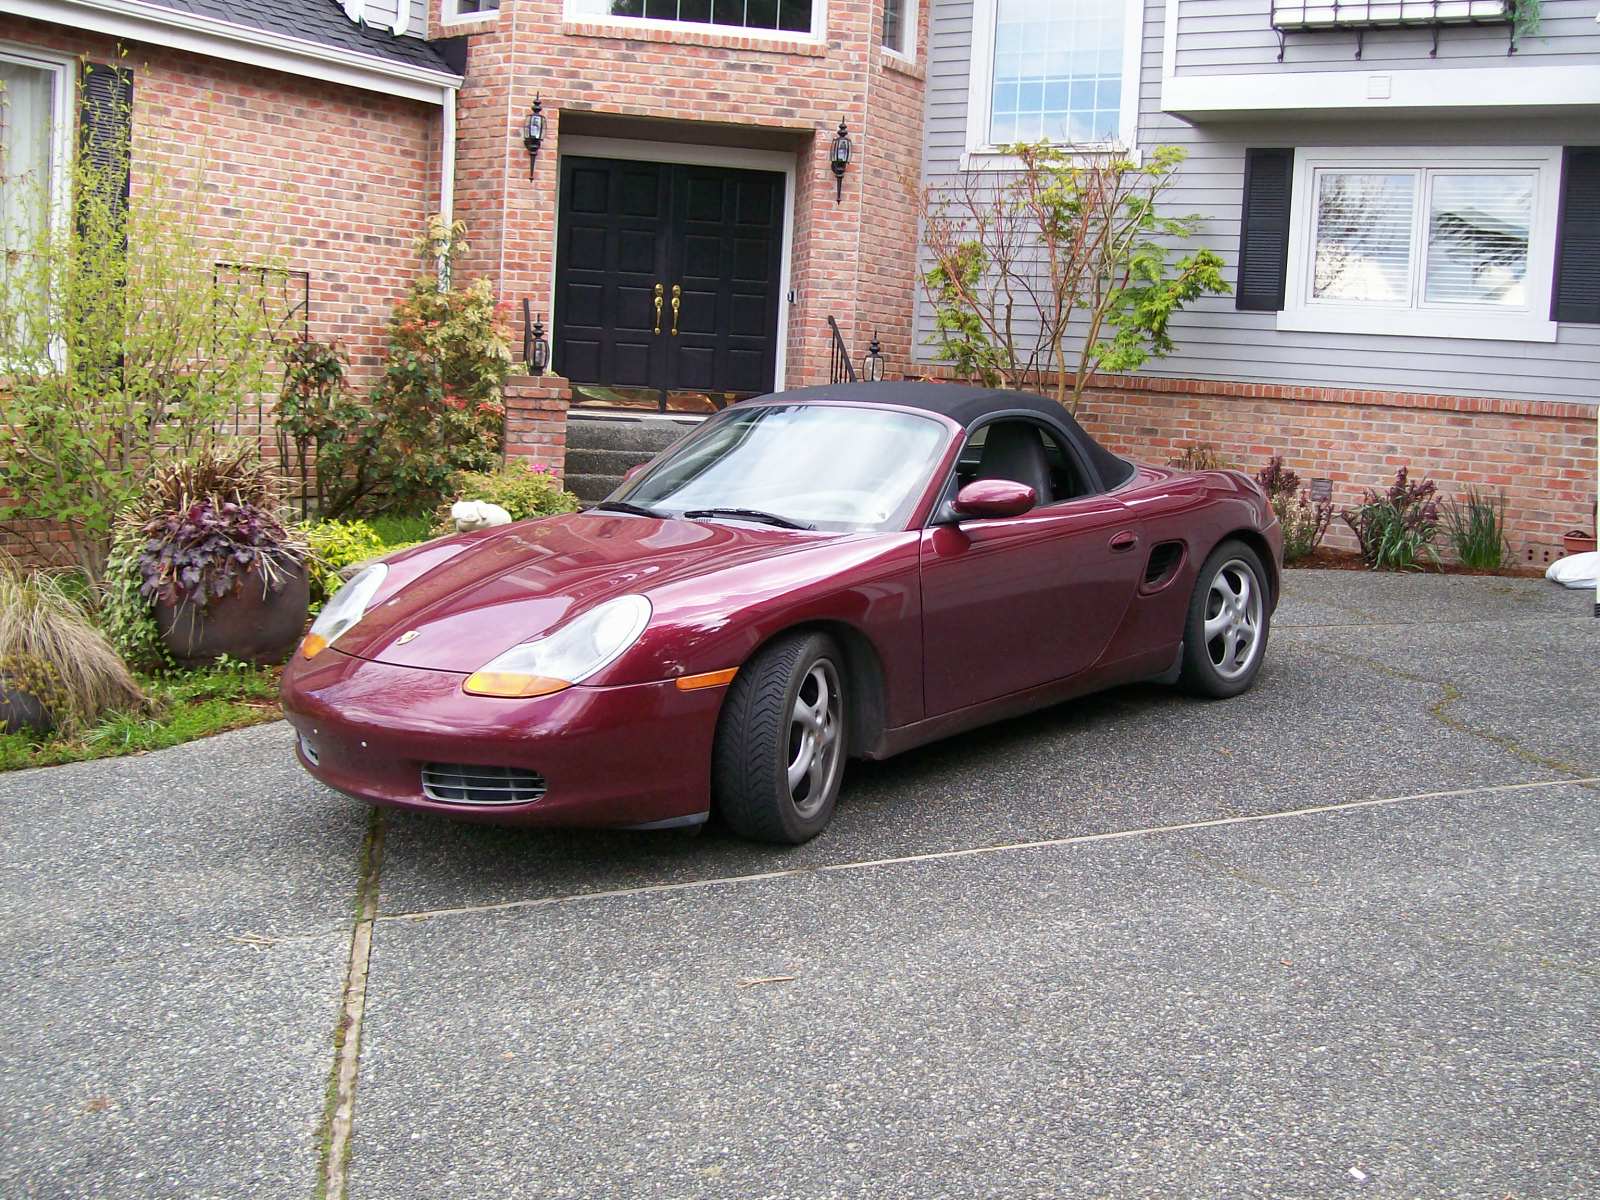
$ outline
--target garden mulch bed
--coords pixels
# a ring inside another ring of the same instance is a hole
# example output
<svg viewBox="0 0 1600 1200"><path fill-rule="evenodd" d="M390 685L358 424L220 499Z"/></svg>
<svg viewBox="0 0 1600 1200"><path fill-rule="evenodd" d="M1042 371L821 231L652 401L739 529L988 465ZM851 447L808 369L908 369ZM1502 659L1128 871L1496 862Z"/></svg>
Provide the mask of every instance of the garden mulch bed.
<svg viewBox="0 0 1600 1200"><path fill-rule="evenodd" d="M1324 569L1362 571L1369 569L1358 552L1320 547L1307 556L1285 565L1290 569ZM1436 564L1431 563L1421 568L1423 573L1438 573L1450 575L1491 576L1543 578L1545 569L1544 565L1518 565L1497 569L1472 568L1455 563L1443 562Z"/></svg>

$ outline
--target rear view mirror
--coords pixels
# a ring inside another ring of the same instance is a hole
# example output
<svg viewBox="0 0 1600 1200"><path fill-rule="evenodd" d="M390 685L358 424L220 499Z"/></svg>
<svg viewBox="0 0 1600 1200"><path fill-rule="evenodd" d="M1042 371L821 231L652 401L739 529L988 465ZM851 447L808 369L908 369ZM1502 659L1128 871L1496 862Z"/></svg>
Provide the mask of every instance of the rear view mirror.
<svg viewBox="0 0 1600 1200"><path fill-rule="evenodd" d="M1000 479L986 479L972 482L961 488L952 505L954 511L959 517L976 518L1001 518L1019 516L1031 510L1037 502L1037 494L1033 488L1016 481Z"/></svg>

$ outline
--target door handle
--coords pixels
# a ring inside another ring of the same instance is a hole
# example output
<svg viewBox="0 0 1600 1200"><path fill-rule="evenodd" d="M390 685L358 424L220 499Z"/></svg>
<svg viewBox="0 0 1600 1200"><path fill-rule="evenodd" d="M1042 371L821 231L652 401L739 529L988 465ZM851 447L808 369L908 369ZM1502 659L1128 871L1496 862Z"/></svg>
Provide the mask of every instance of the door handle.
<svg viewBox="0 0 1600 1200"><path fill-rule="evenodd" d="M679 331L679 317L682 289L680 284L673 284L671 306L672 312L672 326L670 332L672 336L677 336Z"/></svg>
<svg viewBox="0 0 1600 1200"><path fill-rule="evenodd" d="M653 333L658 336L661 331L661 318L664 299L664 285L658 281L654 286L654 303L655 319Z"/></svg>
<svg viewBox="0 0 1600 1200"><path fill-rule="evenodd" d="M1131 530L1123 530L1113 535L1109 542L1110 550L1117 552L1125 552L1134 549L1138 542L1137 534Z"/></svg>

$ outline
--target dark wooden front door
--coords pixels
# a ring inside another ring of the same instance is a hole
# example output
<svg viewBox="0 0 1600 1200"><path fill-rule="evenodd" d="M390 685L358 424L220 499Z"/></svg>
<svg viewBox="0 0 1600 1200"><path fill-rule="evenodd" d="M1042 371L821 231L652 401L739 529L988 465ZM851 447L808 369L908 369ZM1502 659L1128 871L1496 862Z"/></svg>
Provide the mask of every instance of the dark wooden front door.
<svg viewBox="0 0 1600 1200"><path fill-rule="evenodd" d="M562 162L557 254L554 362L556 371L577 383L747 394L772 390L776 360L785 178L773 172L567 156Z"/></svg>

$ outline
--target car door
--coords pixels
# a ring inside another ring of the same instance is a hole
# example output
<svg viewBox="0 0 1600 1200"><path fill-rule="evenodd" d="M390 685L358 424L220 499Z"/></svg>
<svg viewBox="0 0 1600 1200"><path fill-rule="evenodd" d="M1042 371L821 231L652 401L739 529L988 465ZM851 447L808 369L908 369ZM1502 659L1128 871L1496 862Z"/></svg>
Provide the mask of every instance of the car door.
<svg viewBox="0 0 1600 1200"><path fill-rule="evenodd" d="M1097 663L1124 617L1140 578L1141 525L1134 514L1111 494L1085 494L1052 468L1053 493L1030 512L1014 518L966 519L934 525L923 531L921 549L924 651L924 698L927 715L936 716L1078 674ZM1088 474L1052 432L1039 428L1053 458L1063 456L1083 480Z"/></svg>

